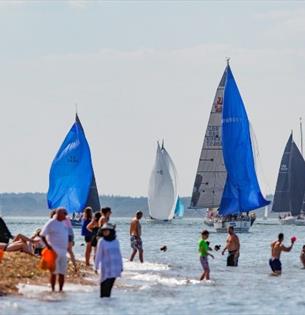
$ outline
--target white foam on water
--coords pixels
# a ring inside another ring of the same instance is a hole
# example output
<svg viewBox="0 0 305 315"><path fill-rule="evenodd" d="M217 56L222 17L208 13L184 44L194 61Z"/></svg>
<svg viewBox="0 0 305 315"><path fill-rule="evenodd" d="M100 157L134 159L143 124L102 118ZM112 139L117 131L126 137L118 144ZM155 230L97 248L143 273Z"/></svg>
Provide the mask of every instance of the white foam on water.
<svg viewBox="0 0 305 315"><path fill-rule="evenodd" d="M168 265L164 264L154 263L146 262L142 263L138 262L131 262L125 259L124 260L124 270L129 271L160 271L169 270L170 268Z"/></svg>
<svg viewBox="0 0 305 315"><path fill-rule="evenodd" d="M190 284L198 284L201 282L200 281L192 279L179 279L172 277L164 277L158 274L147 273L143 274L139 273L130 273L132 272L128 273L128 278L131 280L142 281L151 283L151 285L155 285L160 284L173 287L174 286L182 286Z"/></svg>
<svg viewBox="0 0 305 315"><path fill-rule="evenodd" d="M74 292L92 292L94 289L94 287L86 285L72 284L66 284L64 287L64 291L65 292L61 293L56 292L52 293L49 285L35 285L23 284L19 284L18 287L19 292L25 297L28 298L36 298L49 301L61 301L65 299L69 293Z"/></svg>

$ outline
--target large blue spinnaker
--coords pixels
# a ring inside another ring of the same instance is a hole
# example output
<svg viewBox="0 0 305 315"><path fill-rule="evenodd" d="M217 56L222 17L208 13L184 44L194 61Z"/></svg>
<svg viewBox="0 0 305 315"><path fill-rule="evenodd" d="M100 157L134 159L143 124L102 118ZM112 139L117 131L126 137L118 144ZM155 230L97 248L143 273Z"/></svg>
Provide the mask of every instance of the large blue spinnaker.
<svg viewBox="0 0 305 315"><path fill-rule="evenodd" d="M236 83L229 65L226 68L227 74L224 94L222 128L222 138L223 154L225 165L227 172L227 177L219 211L220 214L224 216L248 211L263 207L271 203L263 197L261 192L256 174L252 147L250 133L249 123L246 111Z"/></svg>
<svg viewBox="0 0 305 315"><path fill-rule="evenodd" d="M50 210L59 207L65 207L69 213L80 212L87 206L91 206L92 200L99 209L99 204L98 195L95 183L95 179L92 165L90 149L81 124L77 115L76 116L76 120L66 137L54 159L51 168L49 177L48 205Z"/></svg>

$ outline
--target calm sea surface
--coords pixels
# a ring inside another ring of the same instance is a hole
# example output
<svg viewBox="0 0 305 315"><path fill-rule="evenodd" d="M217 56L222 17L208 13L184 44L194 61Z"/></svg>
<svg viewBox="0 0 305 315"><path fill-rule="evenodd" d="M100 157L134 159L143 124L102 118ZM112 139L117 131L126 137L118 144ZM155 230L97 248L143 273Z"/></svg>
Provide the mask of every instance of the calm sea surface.
<svg viewBox="0 0 305 315"><path fill-rule="evenodd" d="M117 281L111 300L99 299L98 286L79 286L67 284L65 295L50 294L47 287L27 286L21 287L22 297L0 297L0 315L17 314L58 314L142 314L266 314L305 314L305 270L301 269L299 258L302 245L305 244L305 227L255 224L250 233L240 235L241 249L240 266L235 269L228 269L225 265L227 260L219 253L214 253L215 259L210 261L212 283L199 283L198 279L201 271L197 250L197 243L203 226L202 219L191 219L175 220L171 223L158 224L143 220L143 238L146 262L142 265L125 261L123 277ZM271 277L268 262L270 251L270 242L274 240L279 232L285 232L286 244L290 244L290 237L295 234L298 239L292 252L282 255L283 275L278 278ZM37 227L41 227L46 220L45 218L22 218L5 218L13 233L20 232L30 236ZM115 218L111 221L117 224L117 232L123 255L127 259L130 253L129 235L129 218ZM75 229L76 237L75 253L80 258L84 249L79 229ZM210 238L211 245L224 244L226 235L211 233ZM168 251L164 253L159 251L160 245L167 245Z"/></svg>

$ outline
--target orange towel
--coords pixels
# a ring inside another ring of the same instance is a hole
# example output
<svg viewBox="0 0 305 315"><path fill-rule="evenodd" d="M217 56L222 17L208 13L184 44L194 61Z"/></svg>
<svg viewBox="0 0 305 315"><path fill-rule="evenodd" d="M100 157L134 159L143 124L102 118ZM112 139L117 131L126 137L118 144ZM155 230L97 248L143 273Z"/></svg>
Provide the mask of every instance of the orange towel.
<svg viewBox="0 0 305 315"><path fill-rule="evenodd" d="M54 251L47 248L44 248L41 254L41 259L39 265L40 268L44 270L48 270L52 272L54 272L56 268L56 261L57 255Z"/></svg>

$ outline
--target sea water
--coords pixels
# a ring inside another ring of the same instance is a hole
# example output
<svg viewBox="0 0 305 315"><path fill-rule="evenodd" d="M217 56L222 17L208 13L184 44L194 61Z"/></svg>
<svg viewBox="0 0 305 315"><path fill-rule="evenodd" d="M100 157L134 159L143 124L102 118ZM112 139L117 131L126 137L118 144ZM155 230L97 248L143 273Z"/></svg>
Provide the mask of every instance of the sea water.
<svg viewBox="0 0 305 315"><path fill-rule="evenodd" d="M141 265L138 261L131 263L127 260L130 254L129 229L129 218L113 218L112 222L117 225L117 234L124 258L124 272L121 279L117 280L111 299L100 299L98 286L82 286L67 283L64 294L50 294L50 287L21 285L20 290L23 296L0 297L0 314L7 315L29 314L36 315L54 314L58 315L79 314L142 314L268 314L305 314L305 270L301 269L299 257L302 245L305 244L305 227L273 225L254 225L249 233L240 235L241 251L239 268L226 268L226 257L219 252L213 252L215 259L210 259L211 282L199 282L198 280L202 272L197 250L200 233L204 227L202 218L187 218L159 224L143 219L143 239L145 263ZM285 243L290 246L290 237L295 234L298 239L291 253L282 253L283 273L282 277L271 277L268 262L270 255L270 243L277 238L279 232L285 233ZM5 218L12 232L31 235L34 230L44 224L47 218L31 218ZM76 239L75 252L78 258L82 257L84 250L84 242L80 234L80 229L75 229ZM211 246L225 243L226 234L210 233ZM161 245L167 245L167 252L160 252Z"/></svg>

